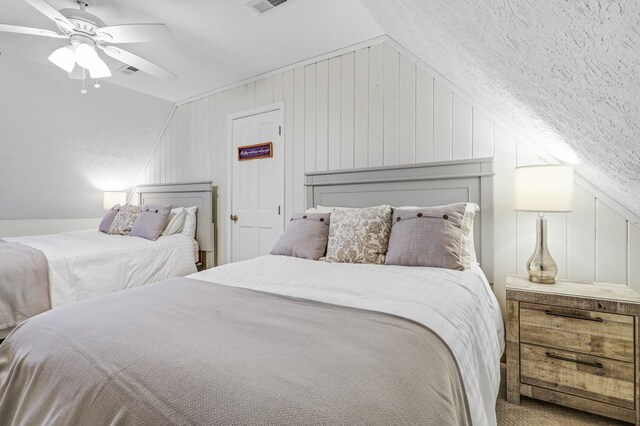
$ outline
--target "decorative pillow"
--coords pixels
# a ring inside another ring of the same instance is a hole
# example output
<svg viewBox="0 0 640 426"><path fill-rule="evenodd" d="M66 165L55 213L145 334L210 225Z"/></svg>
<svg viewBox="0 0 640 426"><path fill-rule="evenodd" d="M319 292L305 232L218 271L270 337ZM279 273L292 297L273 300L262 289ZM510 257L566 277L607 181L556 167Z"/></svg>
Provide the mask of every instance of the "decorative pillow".
<svg viewBox="0 0 640 426"><path fill-rule="evenodd" d="M185 221L186 215L186 210L182 206L177 208L173 208L169 214L168 222L161 234L162 236L171 235L178 233L182 230Z"/></svg>
<svg viewBox="0 0 640 426"><path fill-rule="evenodd" d="M400 208L394 210L392 228L386 260L386 264L392 265L437 267L458 270L465 269L462 258L463 219L467 203L458 203L444 206L421 208Z"/></svg>
<svg viewBox="0 0 640 426"><path fill-rule="evenodd" d="M391 228L392 207L387 205L358 209L334 209L331 214L331 221L329 229L329 236L326 259L327 262L346 263L365 263L384 264L388 245Z"/></svg>
<svg viewBox="0 0 640 426"><path fill-rule="evenodd" d="M479 206L473 203L468 203L467 202L463 218L462 229L461 251L462 261L466 270L470 268L472 263L477 263L473 230L474 230L474 221L476 213L479 211Z"/></svg>
<svg viewBox="0 0 640 426"><path fill-rule="evenodd" d="M171 210L171 206L149 205L144 205L132 227L130 235L144 238L153 241L157 240L168 221L168 217Z"/></svg>
<svg viewBox="0 0 640 426"><path fill-rule="evenodd" d="M123 206L121 206L114 219L108 231L108 234L117 235L129 235L132 227L135 222L140 211L140 207L134 205L126 204Z"/></svg>
<svg viewBox="0 0 640 426"><path fill-rule="evenodd" d="M120 204L116 204L116 205L106 212L99 226L99 232L107 233L118 212L120 208Z"/></svg>
<svg viewBox="0 0 640 426"><path fill-rule="evenodd" d="M304 212L309 213L331 213L335 210L342 210L349 209L346 207L330 207L318 205L318 206L308 209Z"/></svg>
<svg viewBox="0 0 640 426"><path fill-rule="evenodd" d="M271 252L272 255L280 255L303 258L313 260L317 260L325 254L329 232L330 217L331 213L307 213L303 214L293 214L289 224L274 246Z"/></svg>
<svg viewBox="0 0 640 426"><path fill-rule="evenodd" d="M189 235L190 237L195 238L196 233L197 221L197 217L196 215L198 207L196 205L191 207L185 208L186 214L185 222L183 227L181 231L181 234Z"/></svg>

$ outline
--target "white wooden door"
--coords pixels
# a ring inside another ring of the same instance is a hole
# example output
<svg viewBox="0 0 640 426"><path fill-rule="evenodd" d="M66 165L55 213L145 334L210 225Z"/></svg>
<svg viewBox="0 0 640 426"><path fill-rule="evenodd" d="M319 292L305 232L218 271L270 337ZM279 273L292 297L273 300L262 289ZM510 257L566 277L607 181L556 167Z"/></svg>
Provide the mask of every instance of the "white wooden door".
<svg viewBox="0 0 640 426"><path fill-rule="evenodd" d="M284 210L284 146L282 132L283 113L281 109L271 111L232 120L232 143L233 149L231 213L229 220L231 224L231 263L268 254L284 228L283 214ZM238 147L266 143L272 142L272 157L246 160L238 160Z"/></svg>

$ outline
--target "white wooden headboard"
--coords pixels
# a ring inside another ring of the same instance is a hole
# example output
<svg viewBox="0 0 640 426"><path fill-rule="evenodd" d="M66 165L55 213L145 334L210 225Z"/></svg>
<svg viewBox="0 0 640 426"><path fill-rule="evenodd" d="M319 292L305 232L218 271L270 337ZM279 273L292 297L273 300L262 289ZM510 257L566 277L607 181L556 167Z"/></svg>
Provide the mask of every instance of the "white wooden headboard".
<svg viewBox="0 0 640 426"><path fill-rule="evenodd" d="M472 202L478 204L481 209L475 220L474 232L475 246L479 262L489 281L493 283L493 268L494 236L493 179L494 173L493 158L477 159L419 164L388 167L307 173L305 185L307 189L306 198L307 208L318 206L362 207L385 204L396 206L434 206L462 202Z"/></svg>
<svg viewBox="0 0 640 426"><path fill-rule="evenodd" d="M199 244L201 252L204 252L206 268L215 266L216 255L215 222L215 209L216 189L210 180L202 182L190 182L173 184L139 185L137 189L140 205L149 204L171 205L175 207L183 207L198 206L197 217L196 239Z"/></svg>

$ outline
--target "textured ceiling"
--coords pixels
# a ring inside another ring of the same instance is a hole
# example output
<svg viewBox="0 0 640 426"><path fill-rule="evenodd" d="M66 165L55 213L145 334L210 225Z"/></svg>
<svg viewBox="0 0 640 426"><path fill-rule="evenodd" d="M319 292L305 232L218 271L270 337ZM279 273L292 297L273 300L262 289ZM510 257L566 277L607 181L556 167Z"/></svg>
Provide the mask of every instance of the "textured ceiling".
<svg viewBox="0 0 640 426"><path fill-rule="evenodd" d="M640 1L438 0L362 0L385 32L497 115L501 117L533 142L562 161L577 161L579 174L640 217Z"/></svg>
<svg viewBox="0 0 640 426"><path fill-rule="evenodd" d="M118 74L108 79L113 83L172 101L178 101L237 82L244 79L382 35L381 29L359 0L292 0L263 15L259 15L247 6L248 0L90 0L87 11L99 17L109 25L158 22L166 24L175 34L175 38L168 41L120 45L124 48L164 67L180 77L176 82L167 82L139 73L129 76ZM0 51L47 64L54 71L62 72L46 60L52 51L65 44L65 40L41 37L0 33ZM55 30L55 25L23 0L0 0L0 23L19 25ZM78 7L75 0L45 0L57 9ZM106 61L114 70L124 65L107 57Z"/></svg>

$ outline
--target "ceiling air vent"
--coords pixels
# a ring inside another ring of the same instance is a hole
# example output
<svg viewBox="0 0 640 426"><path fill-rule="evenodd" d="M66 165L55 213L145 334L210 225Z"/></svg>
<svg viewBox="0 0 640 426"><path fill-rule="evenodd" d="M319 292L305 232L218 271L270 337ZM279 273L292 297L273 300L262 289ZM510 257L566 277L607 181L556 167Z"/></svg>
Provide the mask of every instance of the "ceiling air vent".
<svg viewBox="0 0 640 426"><path fill-rule="evenodd" d="M130 75L139 71L140 70L132 66L126 66L121 68L119 70L117 70L126 75Z"/></svg>
<svg viewBox="0 0 640 426"><path fill-rule="evenodd" d="M287 0L256 0L249 3L248 6L256 12L260 14L263 14L269 11L282 4L287 2Z"/></svg>

